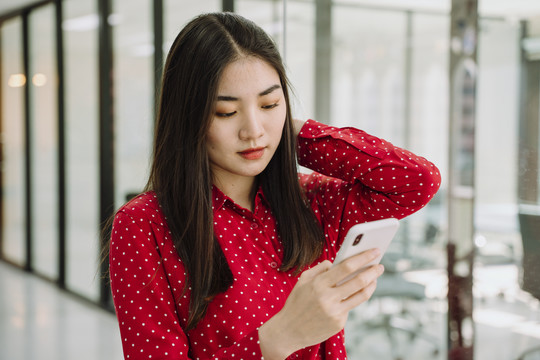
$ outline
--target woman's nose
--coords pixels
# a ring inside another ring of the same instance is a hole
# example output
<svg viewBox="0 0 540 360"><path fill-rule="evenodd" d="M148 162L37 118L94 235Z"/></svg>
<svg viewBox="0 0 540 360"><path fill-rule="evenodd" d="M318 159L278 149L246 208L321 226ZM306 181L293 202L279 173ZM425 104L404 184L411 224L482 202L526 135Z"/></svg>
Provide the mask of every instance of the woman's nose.
<svg viewBox="0 0 540 360"><path fill-rule="evenodd" d="M260 115L256 114L256 111L253 111L246 114L239 133L240 138L243 140L255 139L261 137L264 133L264 128L261 122Z"/></svg>

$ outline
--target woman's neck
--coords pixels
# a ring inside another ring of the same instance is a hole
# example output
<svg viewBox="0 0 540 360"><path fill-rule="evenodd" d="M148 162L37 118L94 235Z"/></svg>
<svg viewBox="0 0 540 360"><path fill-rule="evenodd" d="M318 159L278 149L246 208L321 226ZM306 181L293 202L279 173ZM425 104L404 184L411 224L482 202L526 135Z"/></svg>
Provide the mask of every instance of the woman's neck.
<svg viewBox="0 0 540 360"><path fill-rule="evenodd" d="M254 200L257 189L257 182L255 177L242 177L233 181L220 181L217 179L214 180L214 185L218 187L222 192L230 198L237 204L253 212Z"/></svg>

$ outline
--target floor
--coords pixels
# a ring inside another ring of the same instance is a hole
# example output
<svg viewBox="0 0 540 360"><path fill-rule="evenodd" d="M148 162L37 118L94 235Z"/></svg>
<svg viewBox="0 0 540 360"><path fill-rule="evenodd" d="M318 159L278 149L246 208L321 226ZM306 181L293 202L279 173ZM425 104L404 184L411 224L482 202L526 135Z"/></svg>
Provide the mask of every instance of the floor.
<svg viewBox="0 0 540 360"><path fill-rule="evenodd" d="M114 315L57 289L53 284L24 272L0 261L0 360L73 360L122 359L121 343ZM348 333L349 359L389 359L442 360L447 358L443 345L445 337L446 303L443 294L444 274L438 271L409 273L409 280L424 283L430 299L426 301L407 303L405 308L412 315L409 319L420 319L422 327L416 330L417 337L412 340L399 331L395 331L395 345L391 347L387 332L375 326L385 319L383 315L402 307L403 302L376 300L361 306L351 316L349 325L363 324ZM540 347L540 314L538 302L521 292L514 284L517 273L516 268L509 265L477 269L475 276L475 292L479 295L475 304L475 360L513 360L525 349L535 345ZM393 317L392 325L403 325L398 322L403 316ZM524 360L540 359L539 353ZM421 334L427 334L428 338L422 338Z"/></svg>
<svg viewBox="0 0 540 360"><path fill-rule="evenodd" d="M407 272L406 280L422 284L426 287L425 291L427 298L421 301L412 301L384 298L373 298L369 304L362 305L353 312L348 325L356 328L348 333L355 338L349 341L348 352L350 359L427 360L446 360L446 326L447 320L446 275L442 270ZM538 347L539 351L529 355L519 360L540 360L540 301L520 289L518 283L518 267L512 264L476 267L474 275L474 328L474 360L516 360L527 349ZM381 326L387 319L395 328L389 333ZM413 330L414 337L402 329ZM378 284L379 288L384 280L380 279Z"/></svg>
<svg viewBox="0 0 540 360"><path fill-rule="evenodd" d="M123 358L119 333L114 315L61 291L53 284L15 268L0 261L0 360L92 360L119 359Z"/></svg>

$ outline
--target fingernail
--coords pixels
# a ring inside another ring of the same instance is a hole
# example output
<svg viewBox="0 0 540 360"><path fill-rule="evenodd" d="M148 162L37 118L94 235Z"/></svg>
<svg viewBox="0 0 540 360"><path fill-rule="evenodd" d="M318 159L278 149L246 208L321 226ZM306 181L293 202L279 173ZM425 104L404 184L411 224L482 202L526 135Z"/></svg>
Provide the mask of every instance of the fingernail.
<svg viewBox="0 0 540 360"><path fill-rule="evenodd" d="M372 251L372 256L375 257L379 256L380 254L380 249L378 248L374 248Z"/></svg>

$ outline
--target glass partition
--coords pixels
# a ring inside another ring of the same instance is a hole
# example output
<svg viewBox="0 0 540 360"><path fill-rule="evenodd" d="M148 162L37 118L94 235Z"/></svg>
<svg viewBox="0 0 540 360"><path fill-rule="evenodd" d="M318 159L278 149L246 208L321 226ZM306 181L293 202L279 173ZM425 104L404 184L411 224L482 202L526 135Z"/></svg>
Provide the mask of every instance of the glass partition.
<svg viewBox="0 0 540 360"><path fill-rule="evenodd" d="M284 34L283 29L284 2L275 0L268 1L262 0L235 0L235 12L253 21L267 32L273 39L282 55L283 55Z"/></svg>
<svg viewBox="0 0 540 360"><path fill-rule="evenodd" d="M480 23L478 66L481 71L478 81L478 91L477 132L476 141L477 149L476 162L477 204L475 224L478 238L479 254L478 262L485 263L514 261L516 245L519 243L517 217L518 131L520 72L520 22L510 22L499 20L482 19ZM494 156L498 161L492 161Z"/></svg>
<svg viewBox="0 0 540 360"><path fill-rule="evenodd" d="M114 73L115 145L115 162L116 166L115 181L115 201L117 207L124 203L129 194L141 192L146 183L153 136L154 112L153 58L154 48L154 43L152 21L153 1L145 0L115 0L113 4L113 17L115 26L113 32Z"/></svg>
<svg viewBox="0 0 540 360"><path fill-rule="evenodd" d="M405 145L403 103L404 97L405 43L406 15L402 12L377 11L354 6L338 5L333 8L332 46L332 61L331 106L332 122L338 126L352 125L386 139L399 146Z"/></svg>
<svg viewBox="0 0 540 360"><path fill-rule="evenodd" d="M67 210L66 229L67 245L66 282L68 288L93 300L98 300L99 278L97 270L99 247L99 172L98 139L99 113L98 90L98 20L95 3L82 0L70 0L64 2L64 18L62 26L64 32L66 105L66 182Z"/></svg>
<svg viewBox="0 0 540 360"><path fill-rule="evenodd" d="M32 192L33 196L32 217L33 221L32 266L38 272L52 279L56 278L58 274L58 172L57 159L58 155L57 120L57 81L55 53L55 16L53 4L36 9L29 15L30 39L30 67L28 85L30 89L30 115L32 127Z"/></svg>
<svg viewBox="0 0 540 360"><path fill-rule="evenodd" d="M475 358L494 358L492 351L486 344L488 339L507 338L508 344L498 349L496 357L502 359L516 358L527 348L540 345L540 327L537 322L538 304L530 294L521 288L521 279L525 268L522 259L524 254L518 218L518 180L520 174L529 169L519 169L518 145L520 121L520 113L529 105L519 96L525 96L521 88L524 84L521 48L521 24L510 17L504 18L481 18L479 26L477 112L476 163L476 183L475 244L477 248L474 293L475 300L474 317L476 328L476 343L485 345L475 347ZM527 250L529 256L538 258L539 238L537 234L531 248ZM530 290L538 295L540 283L536 281L537 285ZM533 277L539 273L533 268L526 272L533 271ZM523 235L531 231L523 228ZM534 355L523 359L535 359ZM483 11L489 13L489 8Z"/></svg>
<svg viewBox="0 0 540 360"><path fill-rule="evenodd" d="M1 171L2 199L2 253L5 258L21 266L26 266L26 234L25 230L27 225L25 218L25 172L24 168L25 160L25 135L24 90L27 80L23 67L22 32L22 22L20 17L4 22L1 29L1 87L1 115L2 167Z"/></svg>
<svg viewBox="0 0 540 360"><path fill-rule="evenodd" d="M443 13L420 13L411 12L409 20L411 24L411 38L409 44L411 51L410 77L408 90L410 99L407 132L408 136L407 147L414 152L423 155L437 165L441 173L443 179L440 190L426 208L408 218L411 230L409 237L413 243L411 250L429 260L423 266L441 271L446 266L447 219L446 204L448 164L448 100L449 88L448 75L449 51L448 47L449 39L450 21L449 16ZM443 289L435 282L431 284L426 284L428 293L431 285L442 291L437 292L436 297L443 300L446 296Z"/></svg>
<svg viewBox="0 0 540 360"><path fill-rule="evenodd" d="M315 21L315 4L311 1L304 2L288 1L286 7L285 41L282 53L283 58L291 85L289 89L291 93L289 95L291 99L293 116L303 119L311 118L315 117L314 94L315 78L315 29L314 25Z"/></svg>
<svg viewBox="0 0 540 360"><path fill-rule="evenodd" d="M200 14L210 12L221 11L222 7L222 2L219 0L184 1L168 0L164 0L163 23L164 21L164 42L163 46L164 56L164 60L174 40L184 25L194 17Z"/></svg>

